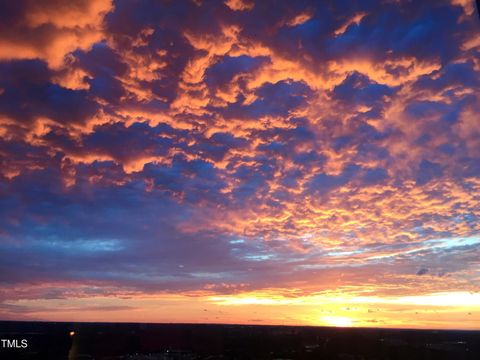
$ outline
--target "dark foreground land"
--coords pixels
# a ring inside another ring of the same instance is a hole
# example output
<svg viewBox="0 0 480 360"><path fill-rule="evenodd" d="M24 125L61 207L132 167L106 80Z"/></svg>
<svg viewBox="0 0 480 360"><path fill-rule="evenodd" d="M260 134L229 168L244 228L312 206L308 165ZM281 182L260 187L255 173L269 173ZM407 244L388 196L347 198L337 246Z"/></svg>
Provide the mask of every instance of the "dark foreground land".
<svg viewBox="0 0 480 360"><path fill-rule="evenodd" d="M476 359L480 359L480 332L458 331L403 330L273 326L154 324L73 323L19 322L0 322L0 359L146 359L304 359L339 359L343 360L372 359ZM25 340L29 346L22 348L21 340ZM20 348L5 348L14 344ZM9 344L2 339L10 339Z"/></svg>

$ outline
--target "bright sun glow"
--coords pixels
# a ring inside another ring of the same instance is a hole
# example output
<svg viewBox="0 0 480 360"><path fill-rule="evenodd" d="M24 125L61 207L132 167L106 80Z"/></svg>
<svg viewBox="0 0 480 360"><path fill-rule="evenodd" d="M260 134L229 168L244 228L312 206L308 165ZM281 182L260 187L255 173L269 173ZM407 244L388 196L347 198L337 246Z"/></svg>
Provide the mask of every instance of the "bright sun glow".
<svg viewBox="0 0 480 360"><path fill-rule="evenodd" d="M324 316L321 318L321 322L329 326L342 327L353 327L353 320L347 317L335 316Z"/></svg>

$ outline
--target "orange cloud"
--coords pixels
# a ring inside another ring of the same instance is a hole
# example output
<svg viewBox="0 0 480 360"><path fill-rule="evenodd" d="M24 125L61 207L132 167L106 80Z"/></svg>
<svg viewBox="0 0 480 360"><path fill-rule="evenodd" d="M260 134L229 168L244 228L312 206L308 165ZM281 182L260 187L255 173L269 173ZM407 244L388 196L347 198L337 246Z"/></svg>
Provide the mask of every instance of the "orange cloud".
<svg viewBox="0 0 480 360"><path fill-rule="evenodd" d="M245 0L229 0L225 1L225 3L226 7L227 5L231 10L236 11L247 11L252 9L255 5L253 1Z"/></svg>
<svg viewBox="0 0 480 360"><path fill-rule="evenodd" d="M62 66L65 55L77 49L86 49L103 38L102 25L104 15L113 9L111 0L92 1L88 0L77 0L79 1L38 3L34 1L24 1L27 8L20 19L15 19L15 24L4 24L0 37L0 59L6 60L19 59L41 59L46 61L51 67L58 68Z"/></svg>

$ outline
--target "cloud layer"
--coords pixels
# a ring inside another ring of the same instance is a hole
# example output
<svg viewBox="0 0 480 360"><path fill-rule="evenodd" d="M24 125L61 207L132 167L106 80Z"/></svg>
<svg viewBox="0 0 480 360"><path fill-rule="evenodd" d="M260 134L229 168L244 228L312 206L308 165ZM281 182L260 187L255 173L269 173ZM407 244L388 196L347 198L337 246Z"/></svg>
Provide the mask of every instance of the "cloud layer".
<svg viewBox="0 0 480 360"><path fill-rule="evenodd" d="M175 294L215 296L267 291L284 296L312 296L329 290L376 296L409 296L449 292L478 292L480 286L480 25L474 2L453 0L410 2L384 1L329 2L209 1L90 1L60 2L14 1L0 14L0 296L2 317L15 317L14 303L20 301Z"/></svg>

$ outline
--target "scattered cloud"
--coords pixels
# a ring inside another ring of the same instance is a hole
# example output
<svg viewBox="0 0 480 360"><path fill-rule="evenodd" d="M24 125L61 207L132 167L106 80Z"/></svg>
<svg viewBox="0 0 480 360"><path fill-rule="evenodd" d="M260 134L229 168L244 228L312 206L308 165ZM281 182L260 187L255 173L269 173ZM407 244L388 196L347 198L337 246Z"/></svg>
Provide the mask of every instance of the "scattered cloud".
<svg viewBox="0 0 480 360"><path fill-rule="evenodd" d="M59 299L95 296L115 297L162 294L201 294L205 296L231 296L243 292L295 289L301 296L340 289L370 292L379 297L479 290L480 212L480 129L478 17L471 2L455 0L412 2L362 2L347 8L334 3L247 1L206 2L108 1L39 2L23 0L8 3L0 16L0 241L0 280L5 286L0 299L11 305L1 308L6 319L22 312L11 303L19 299ZM123 310L110 302L105 309Z"/></svg>

